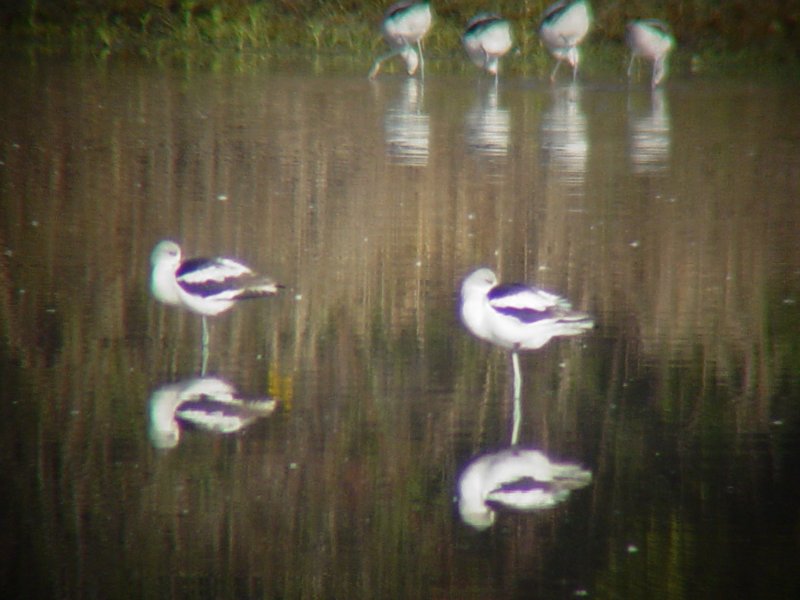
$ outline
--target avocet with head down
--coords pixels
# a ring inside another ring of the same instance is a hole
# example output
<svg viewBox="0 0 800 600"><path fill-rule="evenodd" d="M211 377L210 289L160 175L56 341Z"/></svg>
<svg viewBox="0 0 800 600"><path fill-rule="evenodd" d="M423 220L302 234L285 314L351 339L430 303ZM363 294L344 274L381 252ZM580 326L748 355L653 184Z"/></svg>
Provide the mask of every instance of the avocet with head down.
<svg viewBox="0 0 800 600"><path fill-rule="evenodd" d="M667 23L657 19L641 19L629 22L626 29L626 40L632 52L631 59L628 69L628 77L631 77L635 60L640 57L653 63L651 82L651 88L655 89L665 78L667 73L667 59L675 44L675 40Z"/></svg>
<svg viewBox="0 0 800 600"><path fill-rule="evenodd" d="M578 67L580 56L578 47L587 34L591 23L591 10L587 0L560 0L545 10L539 28L539 34L548 51L558 60L550 78L553 82L562 61L566 62L573 68L573 81L577 78Z"/></svg>
<svg viewBox="0 0 800 600"><path fill-rule="evenodd" d="M152 293L156 299L166 304L185 308L202 316L203 330L202 348L203 358L201 374L205 374L208 349L208 332L207 317L217 315L230 309L241 300L265 297L275 295L282 286L269 277L256 275L248 266L229 258L195 258L182 260L181 249L177 243L164 239L156 245L151 255L152 272L150 285Z"/></svg>
<svg viewBox="0 0 800 600"><path fill-rule="evenodd" d="M511 48L513 43L511 33L511 27L509 22L496 14L486 13L479 13L468 22L462 38L462 42L469 58L476 66L495 76L495 85L498 81L499 61Z"/></svg>
<svg viewBox="0 0 800 600"><path fill-rule="evenodd" d="M429 1L415 2L408 0L402 0L395 3L388 8L382 23L382 31L385 38L390 47L390 51L376 59L368 75L369 79L374 79L378 74L383 62L399 54L404 60L408 74L413 75L419 66L421 76L424 80L424 60L422 52L422 40L429 30L432 23L432 14Z"/></svg>
<svg viewBox="0 0 800 600"><path fill-rule="evenodd" d="M587 313L574 310L566 299L540 289L522 284L499 284L496 274L488 268L480 268L468 275L462 283L461 294L461 318L469 331L479 338L511 351L514 374L514 399L518 401L521 391L521 377L519 363L519 351L541 348L554 337L578 335L594 327L594 319Z"/></svg>

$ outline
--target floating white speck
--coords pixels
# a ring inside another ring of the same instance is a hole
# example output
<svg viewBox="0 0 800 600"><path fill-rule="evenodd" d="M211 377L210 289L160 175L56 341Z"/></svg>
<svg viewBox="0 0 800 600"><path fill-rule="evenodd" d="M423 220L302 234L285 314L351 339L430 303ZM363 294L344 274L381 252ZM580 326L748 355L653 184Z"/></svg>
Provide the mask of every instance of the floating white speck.
<svg viewBox="0 0 800 600"><path fill-rule="evenodd" d="M636 240L629 242L629 246L632 248L638 248L640 245L640 241Z"/></svg>
<svg viewBox="0 0 800 600"><path fill-rule="evenodd" d="M295 295L294 297L295 301L301 301L303 298L302 294L298 294L300 293L296 294Z"/></svg>
<svg viewBox="0 0 800 600"><path fill-rule="evenodd" d="M39 222L38 220L32 220L30 224L34 227L38 227L40 223Z"/></svg>
<svg viewBox="0 0 800 600"><path fill-rule="evenodd" d="M629 554L633 554L638 553L639 549L638 548L635 544L628 544L626 550Z"/></svg>
<svg viewBox="0 0 800 600"><path fill-rule="evenodd" d="M475 213L470 213L467 215L467 219L470 220L475 220L476 216Z"/></svg>
<svg viewBox="0 0 800 600"><path fill-rule="evenodd" d="M222 201L223 202L228 200L228 195L226 194L218 194L216 198L217 198L218 201Z"/></svg>

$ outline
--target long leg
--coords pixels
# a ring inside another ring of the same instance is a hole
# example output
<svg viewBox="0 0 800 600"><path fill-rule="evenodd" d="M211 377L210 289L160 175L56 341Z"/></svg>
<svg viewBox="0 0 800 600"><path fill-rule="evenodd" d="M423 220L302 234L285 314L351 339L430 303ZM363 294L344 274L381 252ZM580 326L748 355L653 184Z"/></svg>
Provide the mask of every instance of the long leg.
<svg viewBox="0 0 800 600"><path fill-rule="evenodd" d="M512 361L514 376L514 406L513 423L511 441L512 446L517 444L519 436L521 417L521 385L522 385L519 361L519 354L515 350L512 354Z"/></svg>
<svg viewBox="0 0 800 600"><path fill-rule="evenodd" d="M424 60L422 48L422 41L421 39L417 41L417 43L420 62L420 77L423 82L424 80Z"/></svg>
<svg viewBox="0 0 800 600"><path fill-rule="evenodd" d="M554 82L555 80L556 75L559 69L561 63L561 59L556 59L556 64L551 74L550 78L551 82Z"/></svg>
<svg viewBox="0 0 800 600"><path fill-rule="evenodd" d="M204 377L206 373L208 359L209 339L209 332L208 327L207 318L204 314L202 318L202 343L201 352L202 356L201 371L201 377Z"/></svg>
<svg viewBox="0 0 800 600"><path fill-rule="evenodd" d="M631 78L633 70L634 64L636 58L636 54L632 53L628 68L627 73L628 78Z"/></svg>

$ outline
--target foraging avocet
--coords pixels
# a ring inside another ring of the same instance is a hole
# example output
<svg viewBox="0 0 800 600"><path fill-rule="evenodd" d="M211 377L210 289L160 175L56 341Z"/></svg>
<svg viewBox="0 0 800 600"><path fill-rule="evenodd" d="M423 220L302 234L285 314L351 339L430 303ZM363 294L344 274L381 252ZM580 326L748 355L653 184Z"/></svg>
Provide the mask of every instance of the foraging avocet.
<svg viewBox="0 0 800 600"><path fill-rule="evenodd" d="M480 456L467 465L460 475L458 485L458 507L462 521L477 529L485 529L494 523L497 508L504 508L519 511L532 511L551 508L567 499L571 491L584 487L591 482L592 474L577 464L552 462L544 453L536 450L514 447Z"/></svg>
<svg viewBox="0 0 800 600"><path fill-rule="evenodd" d="M590 6L586 0L560 0L545 10L539 29L539 34L548 51L558 60L550 78L553 82L562 61L566 62L573 68L573 81L577 78L579 59L579 45L583 40L588 32L592 18Z"/></svg>
<svg viewBox="0 0 800 600"><path fill-rule="evenodd" d="M626 29L626 40L632 52L631 59L628 69L628 77L631 78L634 62L637 57L643 58L653 63L651 82L651 89L655 88L665 79L667 72L667 59L675 44L675 40L667 23L657 19L642 19L629 22Z"/></svg>
<svg viewBox="0 0 800 600"><path fill-rule="evenodd" d="M152 293L156 299L164 303L185 308L202 316L203 330L202 348L203 356L201 375L205 374L208 351L208 332L207 317L217 315L232 308L238 301L275 295L281 286L269 277L258 275L245 265L229 258L193 258L182 261L180 245L170 240L163 240L156 245L151 255L152 272L150 285Z"/></svg>
<svg viewBox="0 0 800 600"><path fill-rule="evenodd" d="M499 59L511 49L513 43L511 33L511 28L509 22L496 14L486 13L479 13L468 22L462 38L462 42L469 58L476 66L495 76L495 85L498 81Z"/></svg>
<svg viewBox="0 0 800 600"><path fill-rule="evenodd" d="M429 30L432 22L432 14L429 1L415 2L408 0L402 0L395 3L388 8L382 22L382 31L385 38L390 47L390 51L376 59L368 75L371 80L377 76L383 62L399 54L405 62L408 74L413 75L419 65L420 75L424 80L424 60L422 52L422 40Z"/></svg>
<svg viewBox="0 0 800 600"><path fill-rule="evenodd" d="M477 337L511 351L514 374L514 399L518 401L521 391L521 376L519 364L519 351L542 348L552 337L578 335L594 326L594 320L588 313L573 310L569 301L551 293L523 284L499 284L496 274L488 268L479 268L466 277L461 287L461 318L468 329Z"/></svg>

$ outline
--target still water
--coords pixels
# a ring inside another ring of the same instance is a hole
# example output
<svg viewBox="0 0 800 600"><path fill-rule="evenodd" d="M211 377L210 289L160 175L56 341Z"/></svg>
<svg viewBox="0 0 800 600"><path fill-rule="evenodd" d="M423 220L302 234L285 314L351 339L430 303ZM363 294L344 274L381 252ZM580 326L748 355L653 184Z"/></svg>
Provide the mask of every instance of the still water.
<svg viewBox="0 0 800 600"><path fill-rule="evenodd" d="M619 80L550 85L536 79L501 80L499 89L481 77L429 76L425 83L389 74L378 79L264 68L225 72L174 70L124 63L89 64L6 64L0 77L8 92L0 96L0 459L2 463L2 585L13 597L402 598L666 598L797 597L800 592L800 103L797 86L676 78L657 92ZM596 316L597 329L522 356L523 386L518 449L510 448L513 412L509 356L469 335L457 319L458 292L463 276L480 265L493 267L504 281L534 281ZM155 302L148 292L149 256L156 241L179 240L187 254L235 256L285 285L278 297L250 302L212 320L208 378L200 380L200 317ZM536 510L508 510L491 501L492 524L461 518L458 479L468 465L494 464L533 449L584 474L581 482ZM240 431L219 433L178 423L180 402L217 398L246 412Z"/></svg>

